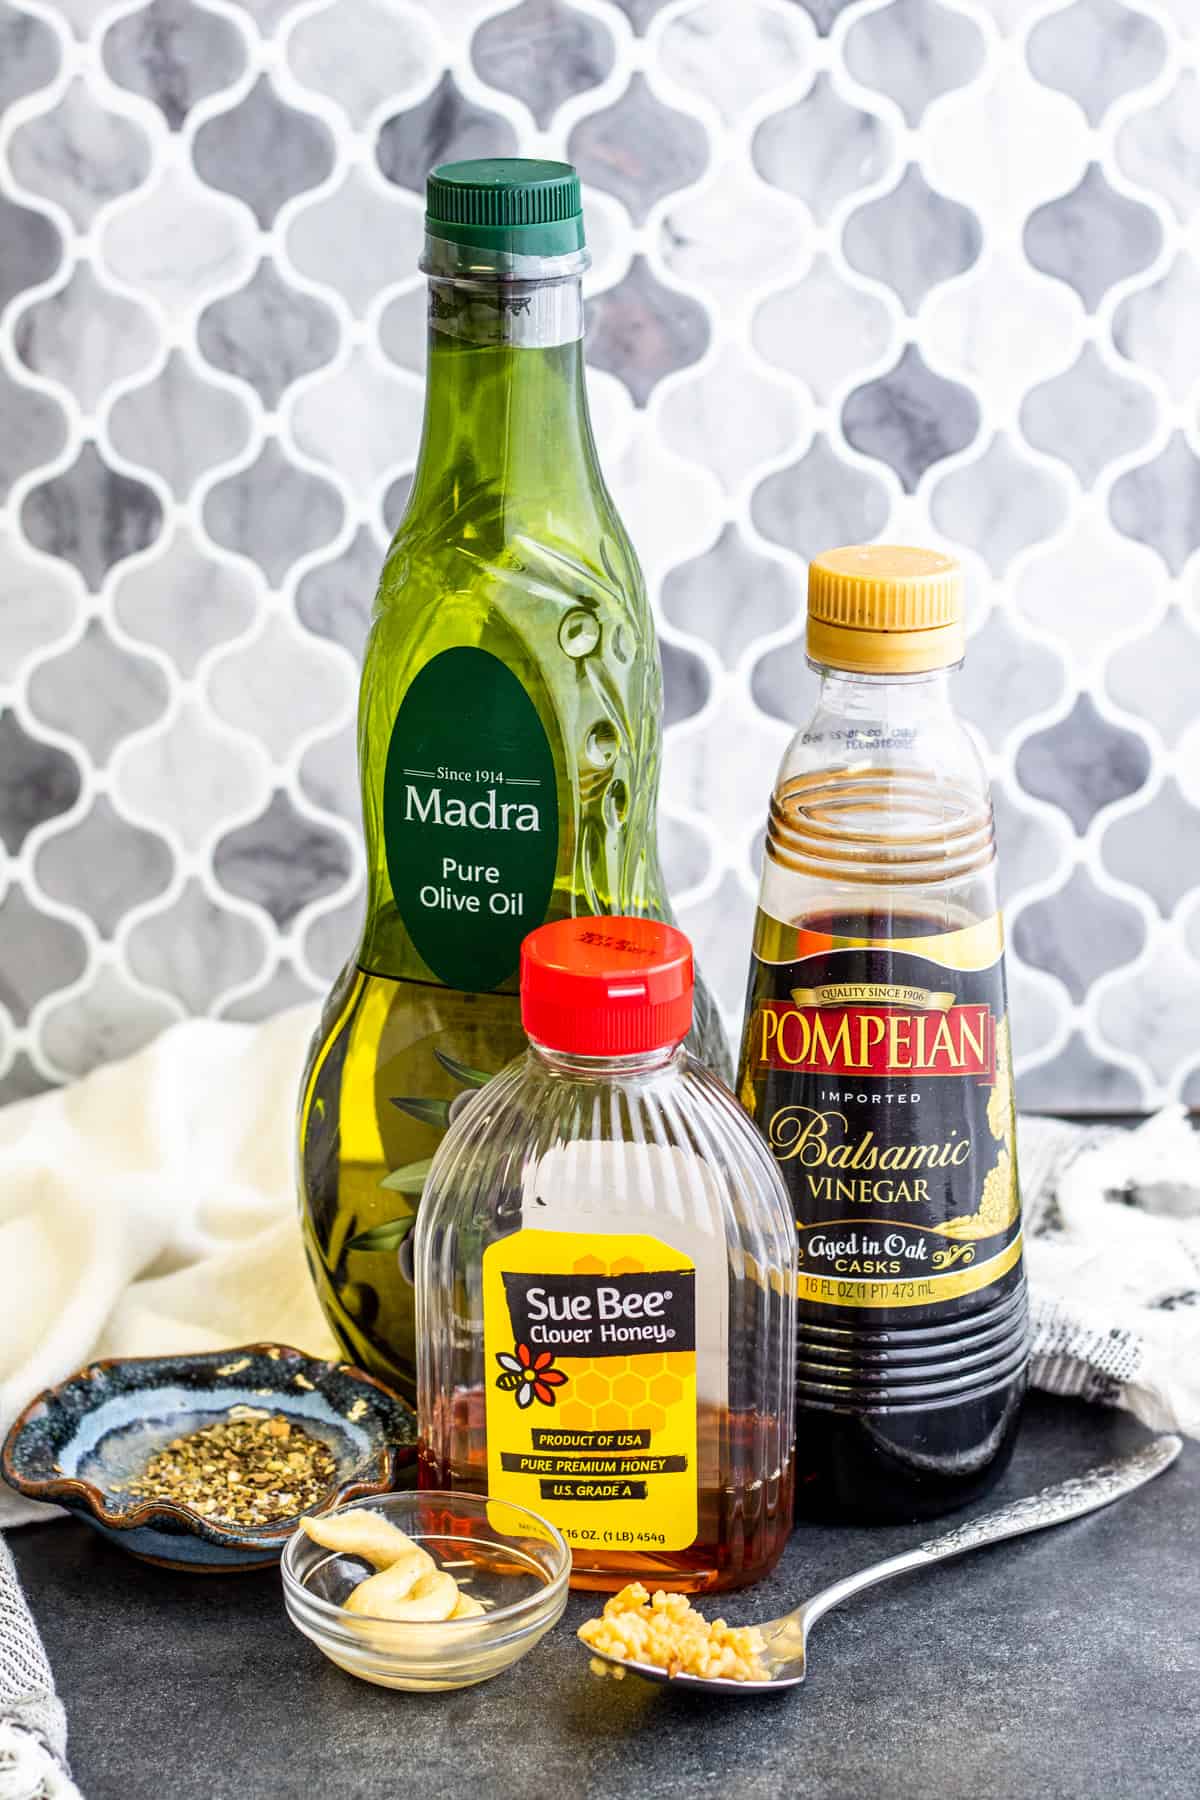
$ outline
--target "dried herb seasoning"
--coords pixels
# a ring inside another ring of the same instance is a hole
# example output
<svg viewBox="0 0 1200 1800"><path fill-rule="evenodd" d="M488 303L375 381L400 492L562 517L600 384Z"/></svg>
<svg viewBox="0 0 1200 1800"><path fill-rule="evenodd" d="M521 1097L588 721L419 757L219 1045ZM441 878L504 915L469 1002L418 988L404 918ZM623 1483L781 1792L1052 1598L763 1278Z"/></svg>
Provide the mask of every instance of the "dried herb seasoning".
<svg viewBox="0 0 1200 1800"><path fill-rule="evenodd" d="M248 1409L236 1409L228 1418L175 1438L150 1458L141 1473L123 1485L124 1493L148 1499L175 1501L216 1522L246 1526L274 1523L304 1512L325 1497L337 1478L334 1457L325 1444L279 1414L253 1413Z"/></svg>

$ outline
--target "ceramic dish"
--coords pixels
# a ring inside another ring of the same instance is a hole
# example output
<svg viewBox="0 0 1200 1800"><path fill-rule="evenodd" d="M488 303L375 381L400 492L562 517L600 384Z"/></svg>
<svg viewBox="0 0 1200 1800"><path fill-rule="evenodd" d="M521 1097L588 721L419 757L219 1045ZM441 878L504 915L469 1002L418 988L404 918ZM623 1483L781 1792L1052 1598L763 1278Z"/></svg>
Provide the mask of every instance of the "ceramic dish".
<svg viewBox="0 0 1200 1800"><path fill-rule="evenodd" d="M96 1362L37 1397L17 1420L5 1441L0 1467L7 1482L28 1498L62 1506L85 1519L108 1539L149 1562L195 1571L264 1567L277 1562L296 1525L294 1518L267 1525L244 1526L207 1520L182 1503L133 1497L120 1490L171 1439L226 1417L235 1405L278 1412L329 1446L337 1467L336 1479L316 1512L390 1490L415 1463L416 1421L412 1409L365 1373L276 1345L253 1345L207 1353Z"/></svg>
<svg viewBox="0 0 1200 1800"><path fill-rule="evenodd" d="M321 1548L299 1530L286 1547L281 1566L286 1608L294 1624L333 1662L356 1677L387 1687L412 1690L442 1690L473 1685L497 1675L524 1656L560 1618L566 1604L571 1554L559 1532L543 1518L511 1503L465 1494L431 1490L393 1494L364 1503L421 1544L455 1578L460 1588L486 1607L484 1615L435 1623L398 1623L346 1612L344 1602L356 1584L373 1572L367 1563Z"/></svg>

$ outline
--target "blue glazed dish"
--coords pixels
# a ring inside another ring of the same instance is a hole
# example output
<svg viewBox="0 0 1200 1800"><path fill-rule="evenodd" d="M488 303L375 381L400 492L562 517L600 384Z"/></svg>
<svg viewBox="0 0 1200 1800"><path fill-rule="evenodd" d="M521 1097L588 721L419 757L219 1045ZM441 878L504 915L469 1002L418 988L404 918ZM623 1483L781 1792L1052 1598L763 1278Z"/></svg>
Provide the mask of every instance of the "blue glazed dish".
<svg viewBox="0 0 1200 1800"><path fill-rule="evenodd" d="M207 1519L182 1503L134 1497L121 1491L155 1453L174 1438L225 1418L235 1406L278 1413L328 1445L337 1466L336 1481L312 1512L325 1512L363 1497L384 1494L415 1480L416 1418L412 1409L371 1377L353 1367L320 1360L284 1346L259 1344L207 1353L100 1361L36 1397L11 1427L0 1460L4 1479L24 1496L66 1508L86 1520L106 1538L144 1560L184 1571L227 1572L275 1565L295 1527L295 1517L250 1527Z"/></svg>

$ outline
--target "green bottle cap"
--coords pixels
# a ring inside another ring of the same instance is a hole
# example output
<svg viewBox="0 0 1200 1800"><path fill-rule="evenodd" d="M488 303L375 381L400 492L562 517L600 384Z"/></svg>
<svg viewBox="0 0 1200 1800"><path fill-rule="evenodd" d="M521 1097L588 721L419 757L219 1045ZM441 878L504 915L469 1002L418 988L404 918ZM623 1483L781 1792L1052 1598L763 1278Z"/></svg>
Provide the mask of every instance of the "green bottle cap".
<svg viewBox="0 0 1200 1800"><path fill-rule="evenodd" d="M585 243L579 178L572 165L563 162L512 157L482 159L443 164L430 172L427 181L426 230L431 236L488 249L533 256L557 256L581 250Z"/></svg>

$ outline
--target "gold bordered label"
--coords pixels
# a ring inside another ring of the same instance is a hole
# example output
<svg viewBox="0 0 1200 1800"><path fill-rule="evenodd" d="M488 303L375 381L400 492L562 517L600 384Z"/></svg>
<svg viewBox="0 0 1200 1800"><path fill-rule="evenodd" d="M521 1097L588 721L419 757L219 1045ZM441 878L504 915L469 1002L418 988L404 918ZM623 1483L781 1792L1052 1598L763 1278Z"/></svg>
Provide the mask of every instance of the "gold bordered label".
<svg viewBox="0 0 1200 1800"><path fill-rule="evenodd" d="M935 1308L998 1282L1019 1264L1021 1249L1009 1038L1004 989L1001 925L998 916L960 931L934 933L931 921L912 920L912 935L892 940L853 930L854 919L838 920L845 930L785 924L760 913L739 1080L739 1095L764 1132L792 1196L798 1237L800 1300L825 1307L892 1309Z"/></svg>

